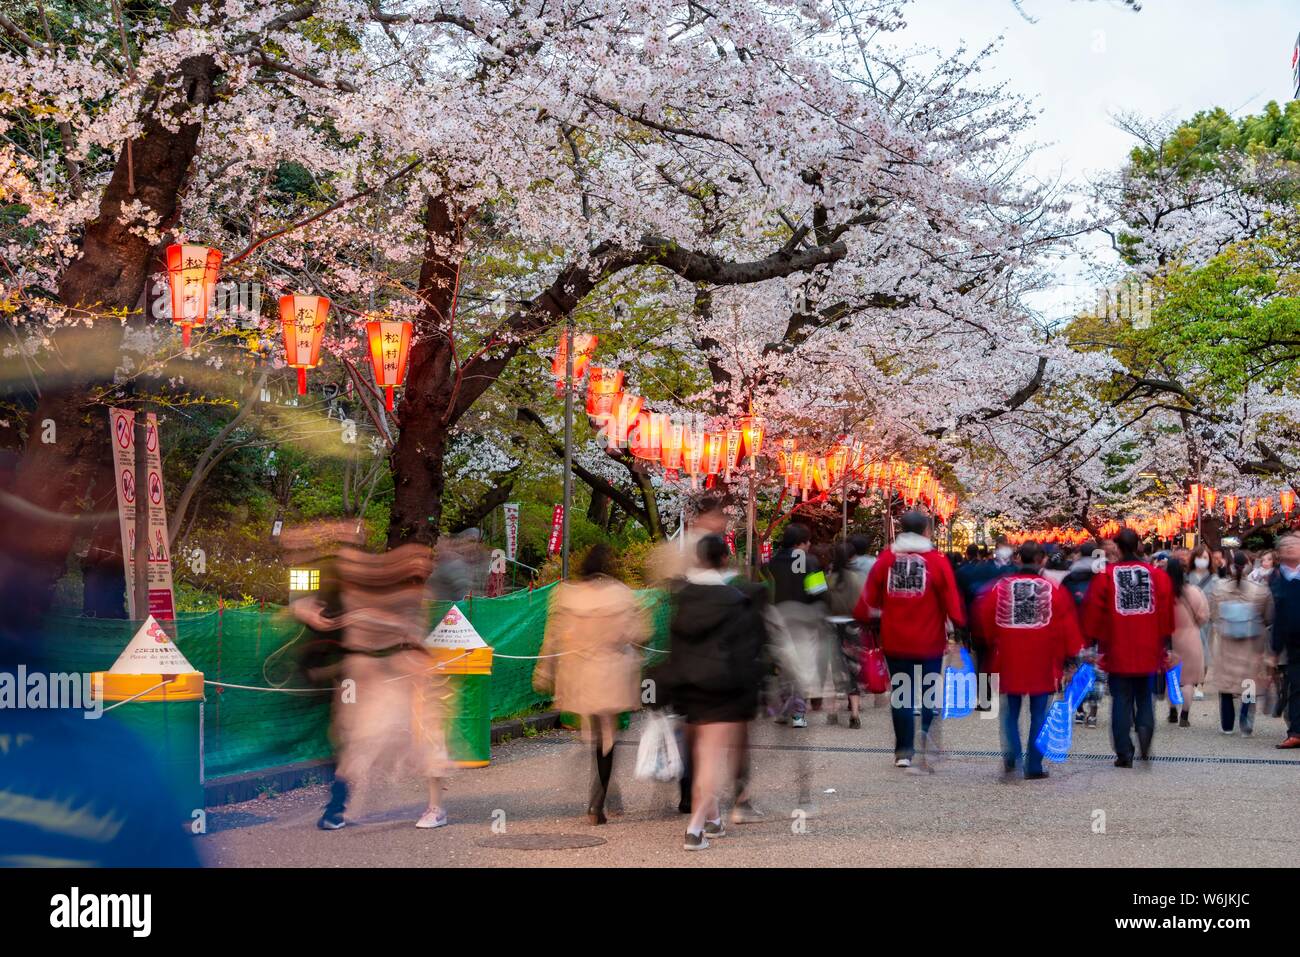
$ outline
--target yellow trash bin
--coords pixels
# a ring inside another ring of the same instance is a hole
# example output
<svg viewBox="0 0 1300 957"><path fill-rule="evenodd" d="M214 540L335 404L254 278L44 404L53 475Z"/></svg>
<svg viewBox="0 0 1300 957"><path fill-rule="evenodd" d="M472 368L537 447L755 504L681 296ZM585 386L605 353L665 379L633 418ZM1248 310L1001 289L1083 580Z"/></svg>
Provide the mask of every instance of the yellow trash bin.
<svg viewBox="0 0 1300 957"><path fill-rule="evenodd" d="M204 807L203 727L204 675L198 672L173 675L96 672L92 677L96 687L102 687L104 719L117 721L135 732L147 748L156 755L161 776L169 783L176 803L188 817Z"/></svg>
<svg viewBox="0 0 1300 957"><path fill-rule="evenodd" d="M447 715L446 732L448 754L457 766L468 768L484 767L490 762L490 685L492 666L492 647L486 646L469 650L429 647L434 663L440 665L434 675L448 677L453 693Z"/></svg>

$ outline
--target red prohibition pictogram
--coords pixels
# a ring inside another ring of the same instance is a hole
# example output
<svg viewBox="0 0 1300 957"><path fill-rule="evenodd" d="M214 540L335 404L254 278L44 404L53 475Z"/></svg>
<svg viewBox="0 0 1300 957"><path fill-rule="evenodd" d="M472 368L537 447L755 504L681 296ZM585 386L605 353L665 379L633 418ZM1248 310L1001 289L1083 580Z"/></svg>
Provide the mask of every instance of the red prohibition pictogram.
<svg viewBox="0 0 1300 957"><path fill-rule="evenodd" d="M149 487L148 489L150 501L155 505L161 504L163 495L163 489L161 479L157 472L150 471L149 476Z"/></svg>
<svg viewBox="0 0 1300 957"><path fill-rule="evenodd" d="M147 451L152 452L157 451L158 445L158 440L156 424L152 421L147 421L146 426L146 445Z"/></svg>
<svg viewBox="0 0 1300 957"><path fill-rule="evenodd" d="M121 474L121 481L124 499L129 504L133 503L135 499L135 480L130 470L124 469Z"/></svg>
<svg viewBox="0 0 1300 957"><path fill-rule="evenodd" d="M125 414L120 414L115 417L114 428L116 439L121 448L125 449L130 447L133 427L131 422Z"/></svg>

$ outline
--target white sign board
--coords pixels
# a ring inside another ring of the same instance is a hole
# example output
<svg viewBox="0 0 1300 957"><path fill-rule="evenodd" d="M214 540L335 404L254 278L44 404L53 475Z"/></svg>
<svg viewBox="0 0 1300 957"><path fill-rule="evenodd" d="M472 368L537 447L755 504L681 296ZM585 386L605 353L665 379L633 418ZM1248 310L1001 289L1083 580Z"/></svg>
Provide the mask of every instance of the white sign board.
<svg viewBox="0 0 1300 957"><path fill-rule="evenodd" d="M151 614L109 670L113 674L146 674L175 675L192 673L196 670L174 644L157 620Z"/></svg>
<svg viewBox="0 0 1300 957"><path fill-rule="evenodd" d="M425 640L424 645L431 648L458 649L465 650L487 647L486 643L459 609L453 606Z"/></svg>

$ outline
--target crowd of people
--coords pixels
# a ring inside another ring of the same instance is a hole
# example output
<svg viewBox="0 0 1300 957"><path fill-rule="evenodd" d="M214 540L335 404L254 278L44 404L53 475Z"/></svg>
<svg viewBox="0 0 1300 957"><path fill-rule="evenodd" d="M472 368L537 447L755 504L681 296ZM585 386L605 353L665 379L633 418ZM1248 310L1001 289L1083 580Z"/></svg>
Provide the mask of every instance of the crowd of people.
<svg viewBox="0 0 1300 957"><path fill-rule="evenodd" d="M1034 781L1049 777L1037 742L1053 698L1081 663L1090 663L1099 677L1073 717L1084 728L1096 728L1100 703L1108 696L1115 766L1128 769L1151 758L1159 696L1169 701L1168 724L1190 727L1190 702L1217 693L1223 734L1251 735L1257 707L1286 714L1288 734L1277 748L1300 748L1300 670L1285 667L1300 650L1300 536L1282 536L1273 552L1253 556L1237 548L1153 551L1130 529L1076 548L996 542L992 550L972 544L964 556L942 553L932 541L929 517L917 511L901 516L898 536L875 557L861 535L835 545L815 545L808 527L792 522L759 575L751 579L737 567L724 537L726 518L719 502L706 497L682 541L663 546L654 571L672 598L668 655L645 672L652 695L637 697L644 626L627 600L620 621L574 627L567 612L555 612L546 647L571 653L543 660L538 673L592 672L603 687L626 690L597 706L555 684L561 707L580 712L597 745L589 819L602 824L612 756L610 729L615 715L646 704L678 716L686 761L679 810L690 815L683 847L701 851L733 825L765 819L750 794L749 728L761 717L801 730L816 711L838 724L842 700L850 729L861 728L865 662L883 654L891 682L875 700L891 709L894 766L916 774L933 771L940 749L946 667L964 647L979 678L974 709L999 711L1004 773ZM578 581L561 585L562 594L595 596L615 588L596 551ZM811 807L811 784L806 754L796 749L798 808ZM723 801L734 798L731 814L724 819Z"/></svg>
<svg viewBox="0 0 1300 957"><path fill-rule="evenodd" d="M738 825L766 819L753 797L749 737L760 718L803 730L814 713L860 730L864 702L891 709L894 766L914 774L931 773L941 753L940 734L953 691L950 670L963 658L974 710L998 712L1003 772L1033 781L1049 777L1038 742L1054 697L1084 662L1098 675L1073 717L1083 728L1097 728L1100 703L1109 697L1114 766L1128 769L1151 758L1160 696L1168 702L1167 722L1182 729L1191 726L1191 702L1217 693L1223 734L1252 735L1258 708L1286 715L1287 735L1277 748L1300 748L1300 667L1286 667L1300 652L1300 536L1280 536L1274 551L1254 556L1235 548L1151 550L1132 529L1074 548L1027 542L1014 549L1003 540L956 555L936 548L928 515L915 510L900 516L897 536L875 556L863 535L832 545L815 544L808 527L789 523L769 561L752 576L738 566L725 536L728 521L720 500L705 496L679 540L659 546L647 569L672 602L668 644L647 667L651 630L645 608L616 574L616 555L604 544L590 549L575 576L556 587L533 683L562 710L578 715L593 758L587 817L594 826L607 823L619 716L647 706L673 717L683 758L678 809L689 816L683 847L700 851ZM342 673L365 687L366 709L340 709L336 738L340 747L339 773L321 828L341 828L351 783L363 777L392 727L404 722L430 796L420 827L440 827L448 820L440 799L447 758L440 740L440 696L428 694L419 650L420 596L434 584L428 560L394 553L379 559L345 550L336 564L337 608L330 611L321 598L294 606L299 619L321 633L344 627ZM813 788L809 753L795 748L796 807L811 814ZM399 625L398 648L385 636Z"/></svg>

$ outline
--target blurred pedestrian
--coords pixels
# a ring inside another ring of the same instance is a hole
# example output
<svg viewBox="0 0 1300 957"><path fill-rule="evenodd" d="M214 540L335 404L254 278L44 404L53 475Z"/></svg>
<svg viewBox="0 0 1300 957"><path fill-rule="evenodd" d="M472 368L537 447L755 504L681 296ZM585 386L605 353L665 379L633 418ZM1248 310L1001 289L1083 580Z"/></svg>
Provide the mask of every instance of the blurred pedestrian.
<svg viewBox="0 0 1300 957"><path fill-rule="evenodd" d="M699 567L688 570L683 584L674 592L668 661L660 673L670 684L672 701L691 727L693 778L692 811L683 847L692 851L708 848L710 838L725 837L720 804L721 791L737 778L745 724L752 719L757 709L762 650L766 640L762 613L754 597L729 582L723 573L731 553L722 536L707 535L696 544Z"/></svg>
<svg viewBox="0 0 1300 957"><path fill-rule="evenodd" d="M840 551L831 575L830 590L830 613L837 618L850 618L863 591L871 568L876 560L869 553L869 543L865 536L855 535L850 537ZM843 687L846 692L850 712L849 729L860 729L860 693L859 680L864 626L853 620L835 625L839 646L837 658Z"/></svg>
<svg viewBox="0 0 1300 957"><path fill-rule="evenodd" d="M613 550L602 542L590 549L581 565L578 582L560 582L551 599L544 640L533 678L534 688L544 694L553 694L556 708L580 716L582 733L593 744L593 771L587 813L591 825L606 824L606 802L612 774L616 726L620 714L640 709L641 647L651 636L646 614L634 592L616 576Z"/></svg>
<svg viewBox="0 0 1300 957"><path fill-rule="evenodd" d="M1168 722L1183 727L1190 727L1189 711L1193 688L1204 680L1204 659L1201 641L1201 628L1211 620L1211 611L1208 598L1201 589L1187 580L1184 563L1179 558L1170 558L1166 567L1173 593L1175 626L1171 646L1181 665L1182 710L1170 700Z"/></svg>
<svg viewBox="0 0 1300 957"><path fill-rule="evenodd" d="M1300 537L1288 533L1277 542L1278 568L1270 583L1273 606L1271 637L1271 649L1282 674L1281 694L1285 699L1285 711L1287 726L1287 736L1277 747L1282 750L1300 748Z"/></svg>
<svg viewBox="0 0 1300 957"><path fill-rule="evenodd" d="M1256 699L1268 682L1265 658L1268 652L1268 629L1272 616L1272 597L1266 586L1249 579L1247 554L1239 550L1232 554L1232 575L1217 582L1210 596L1214 633L1214 653L1207 684L1219 694L1221 730L1225 735L1234 734L1239 722L1241 735L1249 736L1253 733Z"/></svg>

